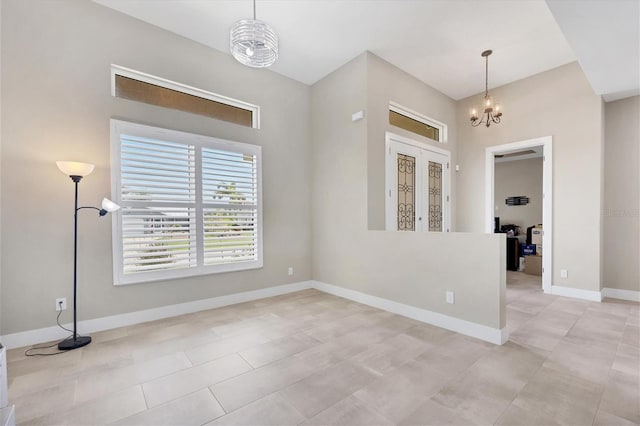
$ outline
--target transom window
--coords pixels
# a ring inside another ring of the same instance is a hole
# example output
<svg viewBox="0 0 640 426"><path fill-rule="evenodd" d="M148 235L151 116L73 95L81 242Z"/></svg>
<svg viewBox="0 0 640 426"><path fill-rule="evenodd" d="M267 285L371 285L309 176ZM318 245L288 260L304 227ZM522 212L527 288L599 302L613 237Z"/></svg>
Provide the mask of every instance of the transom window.
<svg viewBox="0 0 640 426"><path fill-rule="evenodd" d="M403 129L410 132L430 139L442 143L447 143L447 126L444 124L394 102L390 102L389 107L389 124Z"/></svg>
<svg viewBox="0 0 640 426"><path fill-rule="evenodd" d="M262 267L261 150L258 146L120 121L112 119L112 197L122 207L113 218L114 281L118 285L256 268Z"/></svg>

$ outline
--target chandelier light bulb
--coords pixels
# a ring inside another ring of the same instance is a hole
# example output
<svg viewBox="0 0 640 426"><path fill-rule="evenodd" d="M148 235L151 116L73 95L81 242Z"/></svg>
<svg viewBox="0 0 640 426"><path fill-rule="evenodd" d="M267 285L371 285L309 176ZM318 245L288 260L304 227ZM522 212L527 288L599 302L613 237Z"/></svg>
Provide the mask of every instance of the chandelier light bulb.
<svg viewBox="0 0 640 426"><path fill-rule="evenodd" d="M250 46L248 46L245 52L247 56L252 57L254 54L254 49Z"/></svg>

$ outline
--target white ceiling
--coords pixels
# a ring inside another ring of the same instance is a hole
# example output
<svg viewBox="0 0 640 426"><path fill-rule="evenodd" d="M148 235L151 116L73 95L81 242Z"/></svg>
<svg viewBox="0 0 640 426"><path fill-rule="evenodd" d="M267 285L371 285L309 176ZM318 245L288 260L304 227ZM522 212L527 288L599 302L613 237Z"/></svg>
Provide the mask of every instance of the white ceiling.
<svg viewBox="0 0 640 426"><path fill-rule="evenodd" d="M577 56L581 66L596 94L602 95L606 102L640 94L640 0L547 0L548 5L556 20Z"/></svg>
<svg viewBox="0 0 640 426"><path fill-rule="evenodd" d="M486 49L493 49L494 53L489 59L489 88L500 86L576 60L575 56L544 0L257 0L257 19L266 21L275 29L280 39L279 58L271 70L306 84L312 84L363 52L367 49L456 100L484 91L484 59L479 54ZM101 4L227 53L229 49L229 30L235 21L252 17L252 0L93 0Z"/></svg>

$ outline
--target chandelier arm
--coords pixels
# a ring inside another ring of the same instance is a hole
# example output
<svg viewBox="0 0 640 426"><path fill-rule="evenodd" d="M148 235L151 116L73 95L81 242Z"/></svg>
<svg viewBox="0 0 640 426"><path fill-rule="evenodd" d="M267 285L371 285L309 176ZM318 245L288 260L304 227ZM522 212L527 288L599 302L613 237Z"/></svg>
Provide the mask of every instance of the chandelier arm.
<svg viewBox="0 0 640 426"><path fill-rule="evenodd" d="M253 0L253 19L255 22L256 18L256 0Z"/></svg>

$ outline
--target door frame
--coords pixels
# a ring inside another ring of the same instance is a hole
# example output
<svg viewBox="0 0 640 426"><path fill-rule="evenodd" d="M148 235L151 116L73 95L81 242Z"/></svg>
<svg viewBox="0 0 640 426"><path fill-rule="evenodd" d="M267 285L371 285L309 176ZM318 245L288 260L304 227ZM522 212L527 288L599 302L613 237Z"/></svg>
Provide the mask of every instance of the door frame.
<svg viewBox="0 0 640 426"><path fill-rule="evenodd" d="M447 150L420 142L413 139L398 135L387 131L385 134L385 201L385 230L396 231L397 220L392 220L397 213L397 206L394 206L389 202L389 198L393 189L390 183L394 181L394 173L389 166L389 159L392 142L400 143L437 154L442 155L446 157L446 167L442 172L447 175L443 179L443 206L446 202L446 207L443 213L443 232L451 232L451 170L450 166L451 162L451 152ZM415 181L418 183L417 176Z"/></svg>
<svg viewBox="0 0 640 426"><path fill-rule="evenodd" d="M543 214L543 233L542 242L543 248L542 273L542 288L545 293L551 294L552 290L553 266L553 162L552 135L500 145L487 147L485 153L485 198L485 233L494 233L495 201L495 155L508 153L522 149L543 146L543 198L542 202Z"/></svg>

